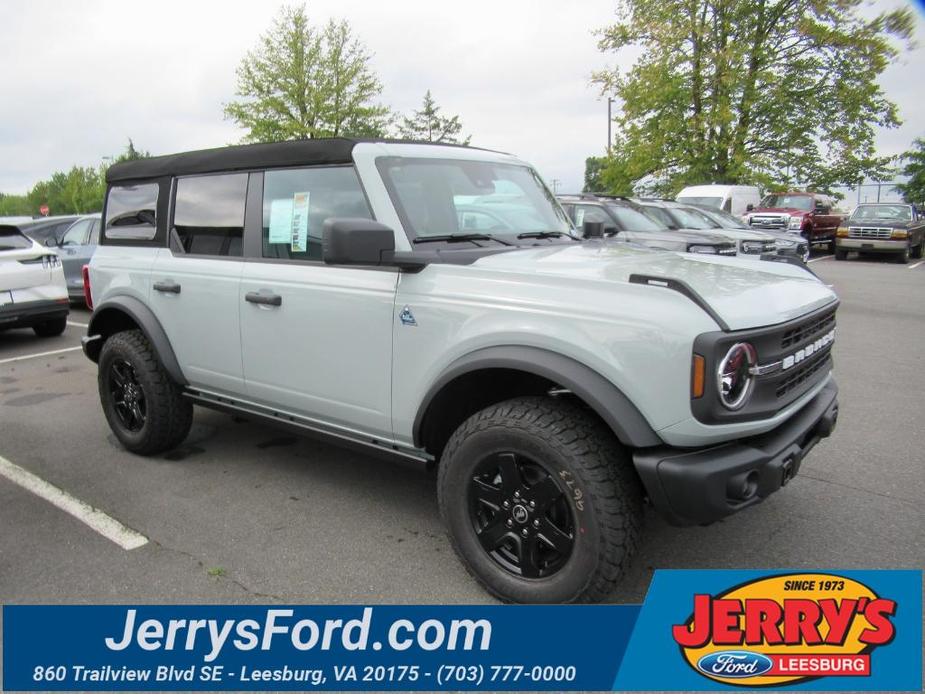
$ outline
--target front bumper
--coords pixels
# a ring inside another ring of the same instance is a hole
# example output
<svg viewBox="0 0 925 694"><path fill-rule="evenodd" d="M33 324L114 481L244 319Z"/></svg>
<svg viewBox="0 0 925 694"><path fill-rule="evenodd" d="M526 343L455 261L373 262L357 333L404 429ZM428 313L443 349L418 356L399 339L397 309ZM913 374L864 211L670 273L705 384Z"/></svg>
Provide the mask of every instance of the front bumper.
<svg viewBox="0 0 925 694"><path fill-rule="evenodd" d="M819 441L833 433L838 416L837 385L830 378L823 389L797 413L777 428L765 434L720 445L694 450L663 447L637 450L634 454L634 462L652 504L673 525L690 525L710 523L757 503L788 483L797 473L804 457Z"/></svg>
<svg viewBox="0 0 925 694"><path fill-rule="evenodd" d="M47 321L66 317L69 312L69 300L65 299L43 300L30 301L8 304L0 307L0 329L27 328Z"/></svg>
<svg viewBox="0 0 925 694"><path fill-rule="evenodd" d="M865 252L893 252L900 253L908 247L908 240L873 239L840 237L836 241L836 248L844 250L853 250Z"/></svg>

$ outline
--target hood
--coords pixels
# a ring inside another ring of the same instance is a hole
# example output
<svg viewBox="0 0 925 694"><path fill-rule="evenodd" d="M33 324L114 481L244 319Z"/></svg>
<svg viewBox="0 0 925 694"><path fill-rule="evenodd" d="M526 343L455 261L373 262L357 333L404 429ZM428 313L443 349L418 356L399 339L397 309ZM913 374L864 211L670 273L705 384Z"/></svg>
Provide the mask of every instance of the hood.
<svg viewBox="0 0 925 694"><path fill-rule="evenodd" d="M859 220L854 220L850 218L846 220L845 225L851 227L886 227L904 229L910 228L913 224L911 221L903 221L903 220L879 218Z"/></svg>
<svg viewBox="0 0 925 694"><path fill-rule="evenodd" d="M640 248L618 243L587 242L579 245L555 246L499 253L480 258L473 264L480 269L520 273L530 276L547 275L613 283L618 298L618 284L628 283L630 275L639 274L685 281L734 330L772 325L794 319L836 300L835 293L806 270L790 264L730 257L684 254ZM674 291L652 286L650 291ZM691 311L701 310L691 301Z"/></svg>
<svg viewBox="0 0 925 694"><path fill-rule="evenodd" d="M615 239L628 241L651 247L662 248L673 250L686 251L688 246L692 244L710 245L727 244L733 243L729 237L717 232L712 232L688 230L666 230L660 231L621 231L616 234Z"/></svg>
<svg viewBox="0 0 925 694"><path fill-rule="evenodd" d="M728 226L715 229L716 231L729 237L738 240L763 241L769 241L774 240L772 236L763 230L751 229Z"/></svg>

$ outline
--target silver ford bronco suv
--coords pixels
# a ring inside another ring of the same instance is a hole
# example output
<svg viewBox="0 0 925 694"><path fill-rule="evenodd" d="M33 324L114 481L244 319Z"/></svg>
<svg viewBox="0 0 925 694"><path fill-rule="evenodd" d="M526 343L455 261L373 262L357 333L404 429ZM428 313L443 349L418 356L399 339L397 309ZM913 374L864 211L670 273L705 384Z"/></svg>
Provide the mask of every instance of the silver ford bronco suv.
<svg viewBox="0 0 925 694"><path fill-rule="evenodd" d="M707 524L758 503L795 477L808 450L834 430L838 411L832 357L837 296L810 272L782 261L700 256L583 240L532 166L510 155L473 148L390 141L330 139L230 147L119 163L110 168L100 244L86 277L95 306L83 349L99 367L99 392L105 416L118 439L132 453L154 456L182 443L190 429L194 405L220 409L437 467L439 507L452 544L468 571L494 596L517 602L595 601L610 595L637 546L644 502L677 525Z"/></svg>

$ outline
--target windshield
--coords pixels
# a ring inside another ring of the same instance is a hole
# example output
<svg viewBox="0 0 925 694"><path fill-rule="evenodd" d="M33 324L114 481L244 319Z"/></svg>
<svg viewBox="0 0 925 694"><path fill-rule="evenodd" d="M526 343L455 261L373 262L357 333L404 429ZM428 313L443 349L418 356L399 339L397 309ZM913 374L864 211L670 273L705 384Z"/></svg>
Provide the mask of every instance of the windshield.
<svg viewBox="0 0 925 694"><path fill-rule="evenodd" d="M910 221L912 218L912 211L910 206L906 205L861 205L855 209L850 218L852 221L872 220L876 219L881 220Z"/></svg>
<svg viewBox="0 0 925 694"><path fill-rule="evenodd" d="M477 161L389 157L377 159L377 165L406 228L418 238L437 236L482 233L510 241L524 233L555 232L572 235L573 226L553 196L532 169L519 165Z"/></svg>
<svg viewBox="0 0 925 694"><path fill-rule="evenodd" d="M789 208L807 211L813 210L813 200L811 196L798 194L794 195L786 194L772 194L765 197L761 202L760 206L764 208Z"/></svg>
<svg viewBox="0 0 925 694"><path fill-rule="evenodd" d="M681 203L699 205L712 208L720 209L723 202L723 198L719 197L693 196L686 196L684 197L678 197L677 201Z"/></svg>
<svg viewBox="0 0 925 694"><path fill-rule="evenodd" d="M709 217L725 228L742 229L749 230L752 229L739 218L731 214L721 210L711 210L700 211L700 213Z"/></svg>
<svg viewBox="0 0 925 694"><path fill-rule="evenodd" d="M0 226L0 251L16 250L21 249L28 249L32 247L32 241L22 234L19 230L14 227L6 226Z"/></svg>
<svg viewBox="0 0 925 694"><path fill-rule="evenodd" d="M695 212L686 208L676 207L666 208L646 205L643 209L646 214L669 227L675 229L686 229L703 230L714 229L718 227L716 223L710 220L704 215Z"/></svg>
<svg viewBox="0 0 925 694"><path fill-rule="evenodd" d="M613 204L608 204L607 206L612 215L616 218L621 230L630 231L663 231L666 227L642 213L632 208L626 206Z"/></svg>

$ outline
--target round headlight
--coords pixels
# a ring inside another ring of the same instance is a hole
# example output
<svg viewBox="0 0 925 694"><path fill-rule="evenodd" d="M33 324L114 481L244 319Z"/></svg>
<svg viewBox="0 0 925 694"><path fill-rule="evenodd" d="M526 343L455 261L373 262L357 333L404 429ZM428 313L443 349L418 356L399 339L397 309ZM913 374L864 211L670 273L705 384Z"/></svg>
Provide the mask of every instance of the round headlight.
<svg viewBox="0 0 925 694"><path fill-rule="evenodd" d="M729 350L721 362L717 374L717 383L721 400L726 409L737 410L744 406L750 397L754 386L754 377L749 370L757 364L757 356L754 347L748 343L736 343Z"/></svg>

